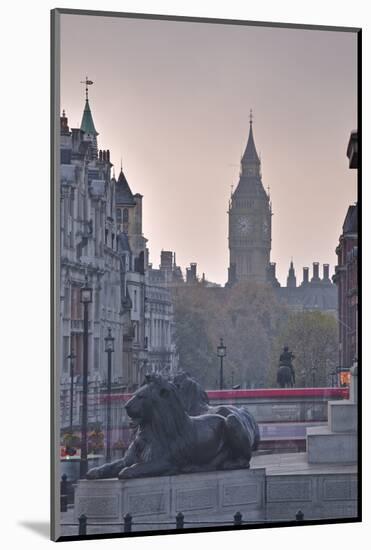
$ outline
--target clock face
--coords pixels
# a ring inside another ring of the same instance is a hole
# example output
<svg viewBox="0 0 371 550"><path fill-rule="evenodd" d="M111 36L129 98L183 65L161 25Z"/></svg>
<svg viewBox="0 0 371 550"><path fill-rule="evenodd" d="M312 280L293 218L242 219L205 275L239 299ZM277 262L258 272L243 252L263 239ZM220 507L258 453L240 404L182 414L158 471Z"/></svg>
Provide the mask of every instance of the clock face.
<svg viewBox="0 0 371 550"><path fill-rule="evenodd" d="M237 225L238 233L242 235L245 235L249 233L252 227L252 224L250 220L247 216L240 216L237 220Z"/></svg>

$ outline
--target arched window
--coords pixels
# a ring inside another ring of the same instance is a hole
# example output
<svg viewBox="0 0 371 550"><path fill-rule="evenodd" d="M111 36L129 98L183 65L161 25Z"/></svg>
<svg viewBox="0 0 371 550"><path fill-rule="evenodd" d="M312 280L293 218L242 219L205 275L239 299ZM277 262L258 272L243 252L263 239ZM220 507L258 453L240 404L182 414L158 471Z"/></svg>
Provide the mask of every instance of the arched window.
<svg viewBox="0 0 371 550"><path fill-rule="evenodd" d="M127 223L129 218L129 213L127 208L124 208L122 213L123 215L122 214L122 219L123 223Z"/></svg>
<svg viewBox="0 0 371 550"><path fill-rule="evenodd" d="M122 222L122 212L120 208L117 208L116 210L116 214L117 224L121 224Z"/></svg>

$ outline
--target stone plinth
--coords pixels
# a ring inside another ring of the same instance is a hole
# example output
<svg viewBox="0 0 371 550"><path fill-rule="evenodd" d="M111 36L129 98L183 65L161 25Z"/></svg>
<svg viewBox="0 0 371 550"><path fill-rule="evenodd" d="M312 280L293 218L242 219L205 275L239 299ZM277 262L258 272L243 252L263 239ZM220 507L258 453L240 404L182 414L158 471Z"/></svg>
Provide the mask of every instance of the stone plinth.
<svg viewBox="0 0 371 550"><path fill-rule="evenodd" d="M357 474L340 474L313 472L309 475L283 475L267 476L267 495L266 499L267 515L271 522L280 520L287 521L288 519L295 520L296 513L300 509L304 514L305 519L320 519L353 517L357 516Z"/></svg>
<svg viewBox="0 0 371 550"><path fill-rule="evenodd" d="M356 362L355 363L351 369L351 378L350 389L349 398L352 403L358 403L358 366Z"/></svg>
<svg viewBox="0 0 371 550"><path fill-rule="evenodd" d="M236 512L241 511L244 520L257 521L294 521L297 510L303 510L305 519L349 518L357 517L357 464L308 464L307 453L290 453L253 456L250 470L221 471L165 477L135 479L123 481L114 479L106 480L85 480L79 482L75 496L74 522L83 512L88 518L88 534L123 532L123 516L129 512L133 517L133 531L175 529L175 518L178 512L182 512L186 522L193 520L201 523L185 524L184 528L205 526L221 522L230 525ZM61 532L65 535L77 535L77 527L64 526ZM71 523L73 518L65 517L63 523ZM148 525L137 525L145 521Z"/></svg>
<svg viewBox="0 0 371 550"><path fill-rule="evenodd" d="M357 433L357 404L353 403L349 400L339 401L329 402L328 407L328 424L331 431L339 433L350 432Z"/></svg>
<svg viewBox="0 0 371 550"><path fill-rule="evenodd" d="M328 402L328 426L314 427L307 428L307 446L308 462L311 464L317 464L336 463L343 464L356 463L358 458L357 413L357 366L356 364L351 368L350 396L350 400L334 401Z"/></svg>
<svg viewBox="0 0 371 550"><path fill-rule="evenodd" d="M339 433L333 432L326 426L307 428L307 446L308 462L313 464L340 463L345 464L357 462L357 433L347 433L349 432Z"/></svg>
<svg viewBox="0 0 371 550"><path fill-rule="evenodd" d="M293 521L299 508L303 512L305 519L321 519L353 517L357 517L357 470L356 465L332 464L308 464L306 453L291 453L289 454L277 454L255 457L252 462L252 467L264 467L266 471L266 517L268 521Z"/></svg>
<svg viewBox="0 0 371 550"><path fill-rule="evenodd" d="M234 514L239 510L245 520L260 520L265 518L265 470L260 468L191 474L123 480L112 479L106 480L83 480L79 482L75 496L75 521L82 514L86 515L89 523L109 523L122 522L125 515L129 512L133 518L133 530L164 529L175 529L175 519L178 512L183 512L186 521L218 521L232 522ZM150 524L135 527L135 521ZM113 531L108 525L104 532ZM96 532L103 532L101 528Z"/></svg>

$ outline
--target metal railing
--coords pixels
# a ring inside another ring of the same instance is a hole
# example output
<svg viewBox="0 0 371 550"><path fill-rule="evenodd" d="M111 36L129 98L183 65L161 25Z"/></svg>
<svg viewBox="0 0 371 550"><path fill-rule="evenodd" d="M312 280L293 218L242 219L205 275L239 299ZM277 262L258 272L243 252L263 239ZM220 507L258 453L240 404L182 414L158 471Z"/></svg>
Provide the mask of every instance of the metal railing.
<svg viewBox="0 0 371 550"><path fill-rule="evenodd" d="M88 517L83 513L78 519L78 523L61 523L61 527L68 526L78 527L78 536L87 536L88 527L106 527L113 526L120 527L123 533L128 533L132 532L134 526L168 526L171 530L171 526L175 527L175 530L183 530L186 525L217 526L237 526L267 523L271 522L271 520L244 520L242 515L239 511L234 514L232 521L225 520L221 521L193 520L186 520L184 515L181 511L176 515L175 520L170 521L134 521L132 516L129 512L124 516L122 522L88 522ZM300 522L304 520L304 513L299 509L295 516L295 521Z"/></svg>

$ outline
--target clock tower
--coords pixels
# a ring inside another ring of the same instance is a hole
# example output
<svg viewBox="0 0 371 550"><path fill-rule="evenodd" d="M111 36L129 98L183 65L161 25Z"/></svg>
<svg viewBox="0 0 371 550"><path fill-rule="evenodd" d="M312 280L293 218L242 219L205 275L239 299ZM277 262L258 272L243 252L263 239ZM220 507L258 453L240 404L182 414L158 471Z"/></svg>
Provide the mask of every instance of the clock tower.
<svg viewBox="0 0 371 550"><path fill-rule="evenodd" d="M271 239L271 216L272 216L270 199L262 184L261 171L261 162L257 153L254 141L252 125L252 114L250 110L250 126L249 135L245 151L242 157L239 182L231 197L229 208L229 240L230 262L227 286L231 286L235 283L241 281L248 281L262 283L267 282L267 269L270 263Z"/></svg>

